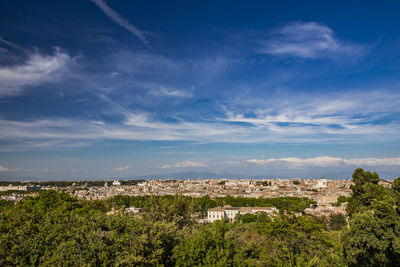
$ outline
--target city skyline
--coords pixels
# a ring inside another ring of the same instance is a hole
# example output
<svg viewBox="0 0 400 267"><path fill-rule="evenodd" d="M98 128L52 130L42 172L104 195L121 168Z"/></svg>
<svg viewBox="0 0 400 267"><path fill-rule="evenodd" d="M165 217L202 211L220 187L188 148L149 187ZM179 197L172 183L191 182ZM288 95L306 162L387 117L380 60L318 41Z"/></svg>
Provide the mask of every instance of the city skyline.
<svg viewBox="0 0 400 267"><path fill-rule="evenodd" d="M400 5L396 0L378 4L372 1L323 3L319 1L267 3L257 0L248 5L238 1L158 2L88 0L84 1L5 1L0 4L0 140L0 179L38 177L45 179L131 177L177 173L210 173L254 176L350 178L355 168L377 171L382 178L393 179L400 176L400 37L398 16Z"/></svg>

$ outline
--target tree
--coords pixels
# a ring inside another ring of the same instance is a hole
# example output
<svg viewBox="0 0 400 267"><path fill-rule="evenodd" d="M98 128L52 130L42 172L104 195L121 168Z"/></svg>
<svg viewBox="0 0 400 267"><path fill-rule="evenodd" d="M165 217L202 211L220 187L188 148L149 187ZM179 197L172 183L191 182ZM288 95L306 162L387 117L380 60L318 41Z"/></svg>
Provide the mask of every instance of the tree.
<svg viewBox="0 0 400 267"><path fill-rule="evenodd" d="M234 226L226 220L220 220L222 221L217 221L212 224L202 226L188 238L182 239L179 245L174 249L174 256L177 266L197 266L201 265L214 266L232 266L232 261L234 254L234 249L232 244L229 239L227 239L225 235L229 229Z"/></svg>
<svg viewBox="0 0 400 267"><path fill-rule="evenodd" d="M400 216L400 177L399 177L393 181L393 182L394 198L395 196L397 214Z"/></svg>
<svg viewBox="0 0 400 267"><path fill-rule="evenodd" d="M249 223L257 221L257 215L248 213L246 214L244 214L240 216L240 221L241 219L242 223Z"/></svg>
<svg viewBox="0 0 400 267"><path fill-rule="evenodd" d="M355 171L352 177L353 179L354 185L351 185L352 193L349 199L348 204L346 209L347 213L350 217L355 213L369 209L371 205L374 200L381 200L390 198L389 192L382 186L378 184L379 180L379 176L376 172L372 173L368 171L366 173L363 169L359 168L355 170Z"/></svg>
<svg viewBox="0 0 400 267"><path fill-rule="evenodd" d="M342 230L347 224L346 218L343 214L337 213L333 214L331 214L329 218L328 224L330 229L333 230Z"/></svg>
<svg viewBox="0 0 400 267"><path fill-rule="evenodd" d="M398 221L396 222L391 219L385 221L385 218L375 214L371 211L365 211L360 213L356 213L350 221L350 229L343 233L343 239L345 257L351 266L398 266L400 263L400 241ZM386 214L391 217L392 214Z"/></svg>
<svg viewBox="0 0 400 267"><path fill-rule="evenodd" d="M400 266L400 217L395 207L397 202L398 191L400 182L396 179L393 190L395 194L395 198L390 196L390 191L378 184L379 180L379 176L375 173L365 172L361 169L357 169L353 175L353 181L355 184L352 188L352 194L348 202L347 211L351 217L349 224L350 228L343 233L342 239L344 247L344 254L350 266Z"/></svg>

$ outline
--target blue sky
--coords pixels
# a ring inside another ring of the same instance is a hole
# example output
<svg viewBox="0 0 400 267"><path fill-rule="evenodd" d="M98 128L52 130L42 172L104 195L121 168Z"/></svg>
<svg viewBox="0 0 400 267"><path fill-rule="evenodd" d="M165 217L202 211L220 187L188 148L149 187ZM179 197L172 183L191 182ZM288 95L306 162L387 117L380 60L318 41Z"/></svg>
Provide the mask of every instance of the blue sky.
<svg viewBox="0 0 400 267"><path fill-rule="evenodd" d="M400 5L398 1L250 1L143 1L99 0L49 1L3 1L0 6L0 179L60 179L130 177L160 173L197 172L273 177L310 177L349 178L356 167L378 172L382 177L391 179L400 176L400 26Z"/></svg>

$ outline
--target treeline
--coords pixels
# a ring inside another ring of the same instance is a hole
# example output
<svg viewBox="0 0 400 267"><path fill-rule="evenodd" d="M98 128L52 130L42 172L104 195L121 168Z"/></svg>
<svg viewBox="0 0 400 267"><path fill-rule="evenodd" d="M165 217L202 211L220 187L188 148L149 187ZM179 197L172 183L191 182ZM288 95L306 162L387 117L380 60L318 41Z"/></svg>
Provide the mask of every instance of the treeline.
<svg viewBox="0 0 400 267"><path fill-rule="evenodd" d="M400 178L395 180L393 189L386 189L378 184L379 179L377 175L357 169L353 176L354 185L348 203L349 227L343 216L334 215L329 218L319 218L308 215L297 217L290 213L286 214L281 213L271 219L264 213L242 215L234 223L224 220L211 223L199 223L196 214L200 215L208 206L229 204L233 206L270 205L294 210L311 201L305 199L281 198L274 203L269 199L223 198L212 199L205 197L196 199L179 195L158 197L154 196L132 197L118 196L106 201L85 201L74 198L63 192L50 191L41 191L37 197L29 196L15 205L6 201L0 201L0 266L38 266L42 265L93 266L115 266L288 266L400 266ZM123 211L126 206L143 207L144 211L141 215L133 215ZM111 215L107 212L113 208L119 211Z"/></svg>
<svg viewBox="0 0 400 267"><path fill-rule="evenodd" d="M199 212L203 215L205 215L208 209L220 206L229 205L233 207L254 207L258 206L265 207L276 207L279 211L300 212L317 202L305 197L300 198L296 197L262 198L234 197L230 196L224 197L219 197L212 199L208 196L204 196L200 198L195 198L188 196L179 196L193 208L193 212ZM139 196L133 196L119 195L112 198L107 199L104 203L106 210L110 210L112 207L118 209L131 206L142 208L146 211L150 208L154 201L164 202L172 206L178 197L172 195L158 196L151 195Z"/></svg>
<svg viewBox="0 0 400 267"><path fill-rule="evenodd" d="M32 192L21 190L8 190L6 191L0 191L0 196L6 195L19 194L28 194Z"/></svg>

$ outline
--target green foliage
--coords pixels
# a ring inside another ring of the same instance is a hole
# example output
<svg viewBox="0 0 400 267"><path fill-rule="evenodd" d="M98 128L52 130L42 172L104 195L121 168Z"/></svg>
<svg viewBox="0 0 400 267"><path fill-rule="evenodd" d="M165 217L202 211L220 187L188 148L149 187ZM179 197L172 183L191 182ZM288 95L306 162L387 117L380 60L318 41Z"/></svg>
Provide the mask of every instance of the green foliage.
<svg viewBox="0 0 400 267"><path fill-rule="evenodd" d="M240 221L243 223L247 223L256 222L257 220L257 215L248 213L246 214L244 214L240 216Z"/></svg>
<svg viewBox="0 0 400 267"><path fill-rule="evenodd" d="M343 234L343 241L346 258L351 266L398 266L400 263L400 248L399 223L388 218L382 218L370 211L366 211L355 214L350 221L350 229Z"/></svg>
<svg viewBox="0 0 400 267"><path fill-rule="evenodd" d="M259 217L260 221L242 224L233 224L225 220L202 226L196 230L187 238L181 241L175 249L174 257L178 266L304 266L336 266L345 264L340 245L338 240L334 240L328 233L325 225L317 221L311 216L296 218L281 215L274 219L267 217Z"/></svg>
<svg viewBox="0 0 400 267"><path fill-rule="evenodd" d="M179 245L175 249L174 257L176 260L176 266L200 266L204 265L211 266L232 266L232 260L234 253L234 249L229 239L226 238L226 232L234 226L226 220L221 220L214 223L203 226L193 232L189 238L182 239Z"/></svg>
<svg viewBox="0 0 400 267"><path fill-rule="evenodd" d="M226 220L218 221L211 224L202 224L195 222L201 210L215 205L219 202L206 197L196 199L183 196L154 196L132 197L120 196L104 201L85 201L72 198L66 192L40 191L38 197L28 197L16 204L2 201L0 207L0 266L45 266L64 265L71 266L128 265L149 266L162 265L171 266L175 265L182 266L204 265L211 266L293 266L297 265L328 266L340 265L342 261L338 241L330 237L325 224L310 217L298 218L281 215L274 219L263 213L252 215L243 215L242 222L231 223ZM129 205L143 207L144 211L141 215L135 216L125 213L123 208ZM106 215L112 207L121 209L116 215ZM242 204L243 199L232 198L227 201L237 201ZM250 203L255 204L266 199L260 199ZM283 203L289 199L282 199Z"/></svg>
<svg viewBox="0 0 400 267"><path fill-rule="evenodd" d="M174 223L165 221L145 220L136 220L130 216L112 216L107 222L109 231L108 233L113 253L110 258L112 259L115 265L161 265L159 264L172 265L172 250L177 243L178 234L176 225Z"/></svg>
<svg viewBox="0 0 400 267"><path fill-rule="evenodd" d="M220 206L230 205L234 207L247 207L264 206L275 207L282 211L295 212L300 212L307 208L312 204L317 202L305 197L300 198L298 197L258 198L236 197L229 196L212 199L208 196L204 196L200 198L194 198L187 196L173 196L169 195L163 196L152 196L148 195L144 196L134 196L118 195L114 197L106 200L106 207L109 211L112 208L119 209L131 206L142 208L146 211L150 210L154 203L155 202L165 203L172 206L178 199L190 206L193 212L196 212L205 217L208 209Z"/></svg>
<svg viewBox="0 0 400 267"><path fill-rule="evenodd" d="M262 180L261 185L266 186L271 186L272 182L271 184L271 181L263 181Z"/></svg>
<svg viewBox="0 0 400 267"><path fill-rule="evenodd" d="M376 172L372 173L368 171L366 172L362 168L356 169L353 175L353 179L354 185L351 186L352 191L352 195L349 199L348 204L346 210L349 216L351 216L357 212L368 210L374 200L382 200L390 198L390 192L382 186L378 184L379 180L379 176Z"/></svg>
<svg viewBox="0 0 400 267"><path fill-rule="evenodd" d="M398 196L400 180L396 179L393 184L394 198L391 196L390 191L378 184L379 180L379 176L375 173L365 172L361 169L357 169L353 175L353 179L352 194L348 203L347 211L351 218L349 223L350 228L345 231L342 236L345 256L350 266L400 266L400 218L398 210L396 212L396 205L398 203Z"/></svg>
<svg viewBox="0 0 400 267"><path fill-rule="evenodd" d="M337 213L330 215L328 223L329 229L334 230L342 230L347 224L346 218L343 214Z"/></svg>
<svg viewBox="0 0 400 267"><path fill-rule="evenodd" d="M238 197L234 197L228 196L221 198L216 198L215 201L218 206L230 205L234 207L247 207L264 206L275 207L280 210L285 210L289 212L300 212L307 208L312 204L317 202L305 197L300 198L298 197L290 197L268 198L256 198Z"/></svg>
<svg viewBox="0 0 400 267"><path fill-rule="evenodd" d="M329 237L325 224L319 222L310 216L297 217L291 216L284 216L282 215L268 222L257 223L255 228L259 234L268 237L261 249L263 254L259 256L263 265L272 266L294 266L298 265L302 266L310 263L314 266L335 266L343 264L343 258L340 251L340 246L334 240ZM265 258L265 253L270 256Z"/></svg>
<svg viewBox="0 0 400 267"><path fill-rule="evenodd" d="M341 204L349 201L350 197L343 196L339 196L337 200L337 202L333 203L332 206L337 206L335 207L341 206Z"/></svg>
<svg viewBox="0 0 400 267"><path fill-rule="evenodd" d="M3 199L0 199L0 212L9 208L13 207L14 203L12 201L8 201Z"/></svg>
<svg viewBox="0 0 400 267"><path fill-rule="evenodd" d="M21 190L7 190L5 191L0 191L0 196L3 195L21 194L28 194L32 192Z"/></svg>
<svg viewBox="0 0 400 267"><path fill-rule="evenodd" d="M100 259L107 260L107 250L106 241L99 233L99 226L103 223L104 217L90 210L75 199L64 193L58 193L54 191L44 191L39 193L39 197L30 197L19 203L12 208L1 212L0 215L0 241L0 266L16 265L18 266L41 265L55 265L60 262L65 262L66 265L82 265L82 263L97 265Z"/></svg>
<svg viewBox="0 0 400 267"><path fill-rule="evenodd" d="M397 208L396 207L397 213L400 217L400 177L393 181L393 186L394 196Z"/></svg>
<svg viewBox="0 0 400 267"><path fill-rule="evenodd" d="M37 197L29 196L16 204L0 199L0 266L52 266L56 265L79 266L112 266L116 265L161 266L306 266L400 266L400 177L394 181L392 190L386 189L380 185L378 174L356 169L353 175L352 193L350 197L339 197L336 206L348 201L349 228L347 224L346 217L340 214L334 214L327 218L308 216L294 217L290 212L301 211L314 202L307 198L258 198L228 197L212 199L208 196L193 198L179 195L173 196L116 196L107 200L87 201L75 199L66 193L49 190L40 191ZM288 211L289 215L280 214L272 218L264 213L242 215L233 223L223 220L208 224L197 223L197 219L205 216L207 209L222 205L241 206L273 206L282 211ZM130 206L143 208L143 213L139 215L127 214L124 209ZM112 208L118 212L113 215L106 215Z"/></svg>

